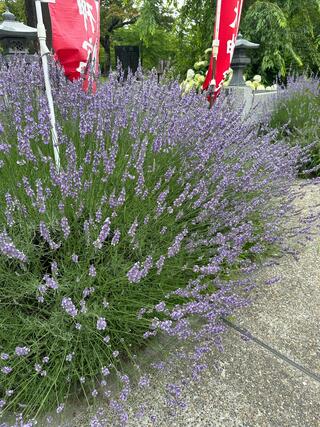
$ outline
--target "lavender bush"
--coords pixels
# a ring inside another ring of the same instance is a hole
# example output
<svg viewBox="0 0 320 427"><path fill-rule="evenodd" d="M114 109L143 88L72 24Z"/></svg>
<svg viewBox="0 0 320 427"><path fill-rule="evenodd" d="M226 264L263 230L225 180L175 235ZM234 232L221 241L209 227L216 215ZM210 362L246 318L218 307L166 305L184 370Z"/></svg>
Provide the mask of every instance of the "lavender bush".
<svg viewBox="0 0 320 427"><path fill-rule="evenodd" d="M279 129L279 136L292 145L300 145L307 157L307 162L303 161L301 168L301 175L310 177L310 174L319 175L320 159L320 136L319 132L320 126L319 118L320 104L320 82L318 76L309 76L304 75L300 76L292 76L288 78L287 86L281 88L276 108L273 113L270 121L271 127Z"/></svg>
<svg viewBox="0 0 320 427"><path fill-rule="evenodd" d="M52 75L61 157L61 171L55 169L50 138L49 115L41 72L37 62L29 65L18 60L8 68L2 65L0 71L1 189L0 238L0 411L4 418L14 413L21 413L26 418L37 418L47 410L62 412L68 397L83 395L89 404L99 395L104 395L125 423L127 416L121 405L128 397L130 379L122 373L122 363L133 359L134 353L159 333L166 333L178 339L199 342L206 338L208 347L215 345L222 330L221 319L247 303L251 282L238 276L252 272L256 258L281 241L281 224L290 207L290 186L296 174L296 162L299 151L274 140L272 133L259 136L256 129L241 122L237 111L224 107L222 98L213 110L208 110L204 98L194 93L182 96L178 82L162 85L156 84L156 76L130 76L127 82L114 78L99 87L95 95L84 93L78 83L66 82L58 69ZM109 376L116 372L124 386L117 401L111 396ZM138 383L145 388L148 382L142 375ZM195 318L202 319L196 328L193 324ZM195 361L194 370L201 370Z"/></svg>

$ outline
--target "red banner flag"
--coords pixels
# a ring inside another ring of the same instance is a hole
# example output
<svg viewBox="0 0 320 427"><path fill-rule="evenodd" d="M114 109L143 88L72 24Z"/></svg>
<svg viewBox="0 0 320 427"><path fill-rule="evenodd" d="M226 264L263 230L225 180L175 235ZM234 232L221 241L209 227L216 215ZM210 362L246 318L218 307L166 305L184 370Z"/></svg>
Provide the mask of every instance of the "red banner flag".
<svg viewBox="0 0 320 427"><path fill-rule="evenodd" d="M215 98L218 94L229 70L233 55L236 41L239 29L242 8L244 0L217 0L217 9L214 34L213 49L209 67L203 87L204 91L208 89L210 85L214 85L214 96Z"/></svg>
<svg viewBox="0 0 320 427"><path fill-rule="evenodd" d="M99 0L57 0L49 5L52 29L52 43L55 54L55 58L60 62L68 79L74 80L84 76L84 89L87 90L91 76L97 75L99 70L100 25L100 7Z"/></svg>

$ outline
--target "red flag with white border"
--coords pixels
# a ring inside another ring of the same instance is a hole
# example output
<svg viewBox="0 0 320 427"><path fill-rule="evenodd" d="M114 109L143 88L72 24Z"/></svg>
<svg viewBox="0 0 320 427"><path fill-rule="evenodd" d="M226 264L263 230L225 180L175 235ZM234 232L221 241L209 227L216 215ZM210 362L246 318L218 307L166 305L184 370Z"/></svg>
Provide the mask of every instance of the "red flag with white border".
<svg viewBox="0 0 320 427"><path fill-rule="evenodd" d="M52 32L52 45L55 53L55 57L61 64L68 79L73 80L84 77L84 89L87 90L91 76L97 75L99 70L100 25L100 5L99 0L56 0L55 3L50 3L49 8L51 20Z"/></svg>
<svg viewBox="0 0 320 427"><path fill-rule="evenodd" d="M214 97L216 97L219 93L230 67L234 51L239 28L243 2L245 0L217 0L217 9L214 34L213 49L209 67L205 81L202 86L203 90L207 90L210 85L214 85Z"/></svg>

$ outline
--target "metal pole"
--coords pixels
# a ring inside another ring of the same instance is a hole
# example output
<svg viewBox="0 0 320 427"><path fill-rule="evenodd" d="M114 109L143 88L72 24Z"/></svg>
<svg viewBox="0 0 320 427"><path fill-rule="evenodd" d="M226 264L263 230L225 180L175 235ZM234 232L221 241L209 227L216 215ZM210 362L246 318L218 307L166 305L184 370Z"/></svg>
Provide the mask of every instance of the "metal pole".
<svg viewBox="0 0 320 427"><path fill-rule="evenodd" d="M46 32L43 20L41 4L41 0L35 0L36 11L37 21L37 28L38 36L40 47L40 51L42 62L44 77L46 93L49 107L51 128L51 133L53 146L55 165L58 172L60 169L60 158L58 142L58 138L56 128L55 114L52 93L49 75L49 71L47 55L50 53L47 47L46 42Z"/></svg>
<svg viewBox="0 0 320 427"><path fill-rule="evenodd" d="M216 16L215 23L214 35L212 45L213 68L212 75L213 73L213 78L211 83L210 86L210 101L209 99L210 108L212 108L214 101L214 95L216 84L215 78L216 70L216 66L220 42L219 37L221 10L222 0L217 0Z"/></svg>
<svg viewBox="0 0 320 427"><path fill-rule="evenodd" d="M213 42L213 54L214 58L217 58L219 46L219 36L220 24L221 12L221 8L222 0L218 0L217 2L216 17L215 28L215 32Z"/></svg>

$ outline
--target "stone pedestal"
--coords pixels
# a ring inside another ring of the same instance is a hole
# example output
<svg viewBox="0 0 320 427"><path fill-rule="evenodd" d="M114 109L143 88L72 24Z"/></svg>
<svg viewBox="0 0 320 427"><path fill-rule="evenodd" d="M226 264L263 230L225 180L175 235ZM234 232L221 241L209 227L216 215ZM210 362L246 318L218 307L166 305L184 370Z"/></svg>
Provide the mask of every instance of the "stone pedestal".
<svg viewBox="0 0 320 427"><path fill-rule="evenodd" d="M246 86L229 86L223 90L227 94L226 101L230 106L232 108L241 111L241 116L244 120L247 116L248 117L253 104L253 93L252 89Z"/></svg>
<svg viewBox="0 0 320 427"><path fill-rule="evenodd" d="M223 89L223 93L226 93L225 102L228 107L238 111L241 119L255 123L263 122L268 119L276 105L277 97L277 91L253 91L250 87L244 86L230 86Z"/></svg>

